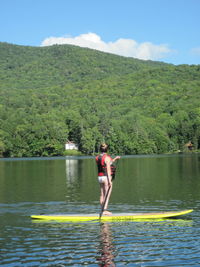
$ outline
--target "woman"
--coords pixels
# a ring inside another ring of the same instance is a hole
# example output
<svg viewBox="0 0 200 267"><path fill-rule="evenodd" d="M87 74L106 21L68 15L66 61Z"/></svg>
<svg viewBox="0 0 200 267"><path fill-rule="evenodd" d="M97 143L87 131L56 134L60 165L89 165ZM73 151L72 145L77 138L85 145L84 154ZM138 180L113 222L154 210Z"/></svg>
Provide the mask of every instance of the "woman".
<svg viewBox="0 0 200 267"><path fill-rule="evenodd" d="M96 161L98 168L98 179L100 186L100 203L103 214L104 215L111 215L112 213L107 210L108 206L108 204L112 190L112 179L111 166L113 162L120 158L119 156L118 156L113 159L107 154L108 146L108 145L104 143L105 144L101 144L100 149L101 154L100 155L96 157Z"/></svg>

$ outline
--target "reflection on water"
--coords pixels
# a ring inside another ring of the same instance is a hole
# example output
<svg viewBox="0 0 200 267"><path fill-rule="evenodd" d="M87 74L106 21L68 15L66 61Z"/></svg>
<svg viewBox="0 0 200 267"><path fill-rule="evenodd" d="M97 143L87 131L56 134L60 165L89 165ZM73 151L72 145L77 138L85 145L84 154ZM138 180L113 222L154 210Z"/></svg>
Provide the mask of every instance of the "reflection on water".
<svg viewBox="0 0 200 267"><path fill-rule="evenodd" d="M66 178L67 182L72 183L70 182L74 182L78 175L78 160L72 159L66 159L65 163L66 165Z"/></svg>
<svg viewBox="0 0 200 267"><path fill-rule="evenodd" d="M110 266L123 266L129 264L142 264L138 266L159 266L169 266L164 262L169 258L174 262L174 266L179 266L180 262L184 262L185 254L182 259L180 253L183 248L189 252L193 247L192 243L188 243L187 250L185 246L187 237L190 235L193 225L193 221L185 219L157 219L155 220L146 220L127 222L121 222L109 223L111 222L100 223L100 230L98 252L97 262L101 267ZM187 261L192 264L192 260L185 259L185 263ZM176 238L176 242L174 242L174 238ZM193 241L196 242L197 238Z"/></svg>
<svg viewBox="0 0 200 267"><path fill-rule="evenodd" d="M110 228L110 224L105 222L100 225L100 240L99 253L101 256L97 258L98 263L99 261L99 266L115 266L114 259L115 247L114 249L113 242L112 233Z"/></svg>
<svg viewBox="0 0 200 267"><path fill-rule="evenodd" d="M135 266L134 264L141 266L169 266L167 262L172 262L174 266L179 266L186 262L191 263L187 266L192 266L193 259L192 261L193 256L189 257L185 256L185 252L191 255L190 251L194 249L197 238L193 239L194 243L186 241L187 238L191 233L194 221L185 219L157 219L155 220L146 220L127 222L120 222L110 223L108 222L100 224L100 231L98 253L97 261L99 265L103 267L108 266L121 266L128 265ZM182 249L186 251L181 253Z"/></svg>

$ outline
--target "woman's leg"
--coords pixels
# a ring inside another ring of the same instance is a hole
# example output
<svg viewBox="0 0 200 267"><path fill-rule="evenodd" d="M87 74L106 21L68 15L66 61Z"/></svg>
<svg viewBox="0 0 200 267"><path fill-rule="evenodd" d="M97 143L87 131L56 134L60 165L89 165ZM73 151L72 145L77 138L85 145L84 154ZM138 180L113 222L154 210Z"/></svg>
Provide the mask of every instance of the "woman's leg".
<svg viewBox="0 0 200 267"><path fill-rule="evenodd" d="M102 209L103 203L104 205L105 191L105 187L104 183L100 183L100 204Z"/></svg>

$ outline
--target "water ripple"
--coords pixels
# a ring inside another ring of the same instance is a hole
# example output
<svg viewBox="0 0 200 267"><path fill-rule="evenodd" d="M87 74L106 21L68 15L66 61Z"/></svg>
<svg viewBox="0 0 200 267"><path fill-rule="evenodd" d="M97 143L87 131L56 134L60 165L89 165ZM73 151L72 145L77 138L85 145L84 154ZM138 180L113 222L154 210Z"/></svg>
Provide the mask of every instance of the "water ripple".
<svg viewBox="0 0 200 267"><path fill-rule="evenodd" d="M199 247L199 232L195 230L193 223L191 221L177 220L165 220L160 222L139 222L111 223L71 224L67 223L63 224L32 224L28 227L15 227L7 226L5 229L5 235L1 238L6 245L1 249L1 266L75 266L101 264L106 264L109 266L122 266L126 265L137 266L198 266L200 258Z"/></svg>
<svg viewBox="0 0 200 267"><path fill-rule="evenodd" d="M89 223L33 223L29 217L29 214L36 213L47 208L55 211L64 209L68 210L72 210L74 205L63 203L65 202L38 203L34 203L28 203L5 204L0 204L1 211L0 240L3 245L1 248L1 266L80 266L84 265L89 266L127 266L195 266L199 266L200 258L199 244L200 234L200 221L198 212L193 212L189 218L169 220L137 221L101 223L97 222ZM76 210L95 210L96 206L87 206L81 202ZM123 206L123 210L129 210L130 207ZM149 207L149 211L154 208Z"/></svg>

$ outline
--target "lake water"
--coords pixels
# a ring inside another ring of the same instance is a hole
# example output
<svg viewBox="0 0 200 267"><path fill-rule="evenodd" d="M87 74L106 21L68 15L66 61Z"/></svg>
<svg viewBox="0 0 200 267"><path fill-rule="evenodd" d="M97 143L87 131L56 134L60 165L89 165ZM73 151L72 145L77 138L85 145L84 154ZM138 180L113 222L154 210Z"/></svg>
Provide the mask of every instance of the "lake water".
<svg viewBox="0 0 200 267"><path fill-rule="evenodd" d="M0 159L0 266L134 266L200 266L200 155L196 154L186 154L183 155L140 156L122 157L120 160L111 198L109 208L113 212L142 212L180 210L194 208L194 212L177 219L118 222L63 223L53 222L38 222L31 220L30 214L53 213L80 213L99 212L99 187L96 176L96 165L93 157L37 159Z"/></svg>

